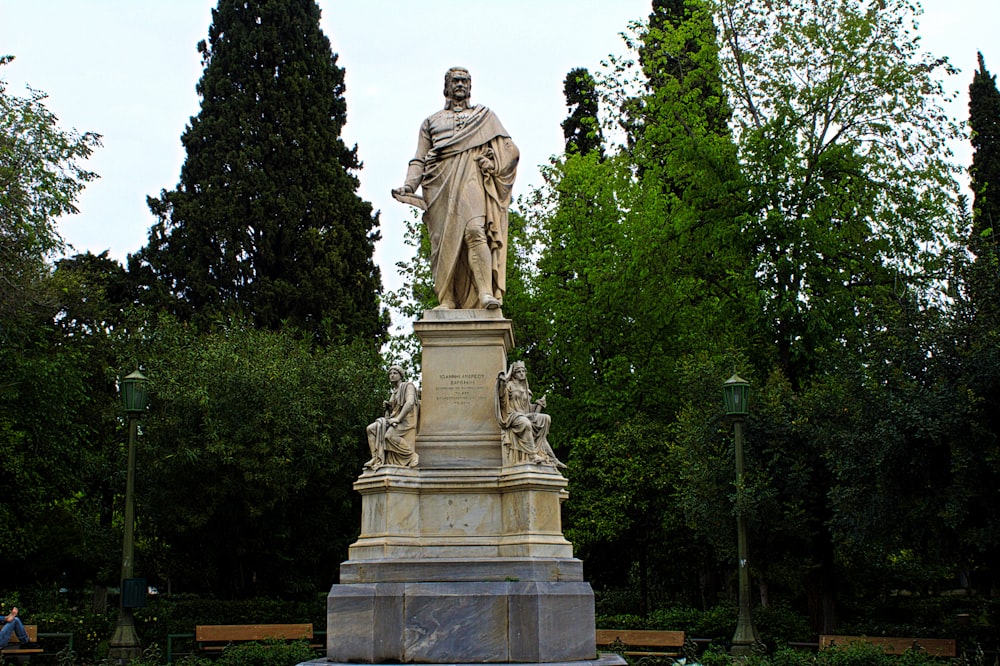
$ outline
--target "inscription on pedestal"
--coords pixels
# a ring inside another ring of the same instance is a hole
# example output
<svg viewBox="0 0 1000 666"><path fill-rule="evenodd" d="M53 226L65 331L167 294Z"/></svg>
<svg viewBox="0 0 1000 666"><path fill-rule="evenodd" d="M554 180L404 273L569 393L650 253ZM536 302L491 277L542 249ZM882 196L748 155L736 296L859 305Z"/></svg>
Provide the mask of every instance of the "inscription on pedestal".
<svg viewBox="0 0 1000 666"><path fill-rule="evenodd" d="M491 401L492 397L486 386L486 375L482 373L445 373L438 377L438 389L434 399L444 408L453 407L470 407Z"/></svg>

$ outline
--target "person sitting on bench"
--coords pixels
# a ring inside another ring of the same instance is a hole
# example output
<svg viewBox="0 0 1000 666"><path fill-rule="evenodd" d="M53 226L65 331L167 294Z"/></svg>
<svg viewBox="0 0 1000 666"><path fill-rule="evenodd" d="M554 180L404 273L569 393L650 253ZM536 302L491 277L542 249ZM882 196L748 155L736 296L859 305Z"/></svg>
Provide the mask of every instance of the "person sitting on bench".
<svg viewBox="0 0 1000 666"><path fill-rule="evenodd" d="M14 607L8 615L2 619L4 623L0 630L0 648L6 647L10 639L12 633L16 634L20 645L20 649L34 649L38 647L37 644L30 641L26 631L22 622L18 616L18 608Z"/></svg>

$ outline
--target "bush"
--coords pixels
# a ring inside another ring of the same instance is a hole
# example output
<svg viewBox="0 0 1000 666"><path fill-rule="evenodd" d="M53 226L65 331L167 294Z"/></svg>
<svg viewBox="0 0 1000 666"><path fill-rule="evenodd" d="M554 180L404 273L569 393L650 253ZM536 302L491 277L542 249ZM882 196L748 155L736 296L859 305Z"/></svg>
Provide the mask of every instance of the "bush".
<svg viewBox="0 0 1000 666"><path fill-rule="evenodd" d="M641 616L632 614L619 614L617 615L600 616L596 617L596 623L598 628L615 629L649 629L647 620Z"/></svg>
<svg viewBox="0 0 1000 666"><path fill-rule="evenodd" d="M890 666L894 660L880 648L867 643L856 642L846 646L835 645L817 652L816 665L821 666Z"/></svg>
<svg viewBox="0 0 1000 666"><path fill-rule="evenodd" d="M770 666L811 666L815 664L816 655L811 652L806 652L785 647L777 649L771 657Z"/></svg>
<svg viewBox="0 0 1000 666"><path fill-rule="evenodd" d="M707 638L729 640L735 631L737 614L736 607L728 604L720 604L706 611L702 611L688 607L679 607L659 608L651 612L648 623L650 628L684 631L689 637Z"/></svg>
<svg viewBox="0 0 1000 666"><path fill-rule="evenodd" d="M297 664L315 659L317 655L304 640L288 643L281 641L263 641L246 643L227 647L216 662L216 666L293 666Z"/></svg>
<svg viewBox="0 0 1000 666"><path fill-rule="evenodd" d="M815 636L806 617L783 604L773 604L767 607L759 607L754 610L754 623L760 634L761 640L769 646L773 648L786 645L790 642L802 642L815 641Z"/></svg>

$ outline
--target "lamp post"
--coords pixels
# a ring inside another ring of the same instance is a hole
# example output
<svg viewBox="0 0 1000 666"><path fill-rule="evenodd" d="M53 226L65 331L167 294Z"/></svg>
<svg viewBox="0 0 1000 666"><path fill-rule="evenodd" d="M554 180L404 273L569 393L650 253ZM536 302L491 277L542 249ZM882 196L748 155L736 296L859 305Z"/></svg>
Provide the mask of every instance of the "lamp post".
<svg viewBox="0 0 1000 666"><path fill-rule="evenodd" d="M129 433L125 506L122 567L121 574L121 603L118 621L109 645L108 660L121 664L127 663L141 655L141 646L135 628L133 611L135 604L126 601L126 585L133 579L134 529L134 498L135 454L137 431L137 419L145 412L149 399L147 378L136 370L121 380L121 395L124 409L129 419Z"/></svg>
<svg viewBox="0 0 1000 666"><path fill-rule="evenodd" d="M723 384L724 407L728 418L734 423L736 466L736 504L738 543L739 615L736 629L732 641L731 655L736 656L744 656L750 654L752 645L759 640L753 623L750 605L750 590L748 540L746 523L743 511L744 505L743 489L744 474L743 425L748 411L749 383L735 374Z"/></svg>

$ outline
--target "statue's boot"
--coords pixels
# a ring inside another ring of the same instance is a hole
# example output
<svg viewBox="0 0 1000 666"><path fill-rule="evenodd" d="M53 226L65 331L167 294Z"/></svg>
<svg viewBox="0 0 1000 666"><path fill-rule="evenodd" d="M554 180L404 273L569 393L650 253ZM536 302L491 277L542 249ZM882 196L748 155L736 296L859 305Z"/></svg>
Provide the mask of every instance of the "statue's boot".
<svg viewBox="0 0 1000 666"><path fill-rule="evenodd" d="M492 265L490 251L486 242L479 242L469 245L469 262L472 269L481 308L490 310L500 308L501 302L492 295Z"/></svg>

